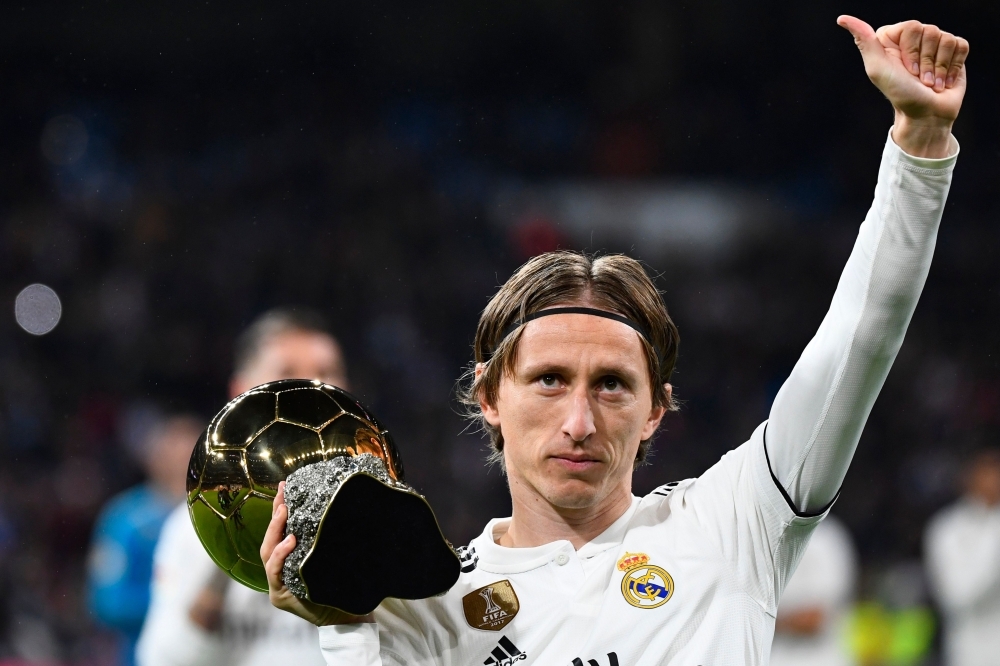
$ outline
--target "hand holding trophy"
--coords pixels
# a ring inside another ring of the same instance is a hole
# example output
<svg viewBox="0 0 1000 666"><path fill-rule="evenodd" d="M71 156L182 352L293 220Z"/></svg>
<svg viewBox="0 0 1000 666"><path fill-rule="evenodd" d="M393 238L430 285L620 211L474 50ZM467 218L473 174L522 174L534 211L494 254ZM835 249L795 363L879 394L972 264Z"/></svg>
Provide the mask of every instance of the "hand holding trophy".
<svg viewBox="0 0 1000 666"><path fill-rule="evenodd" d="M445 539L426 499L404 483L402 462L390 435L364 406L342 389L309 380L284 380L261 385L235 398L216 415L194 449L189 467L187 505L198 536L213 560L232 578L254 589L267 593L268 583L260 553L281 481L285 481L284 500L288 511L286 534L294 534L296 543L282 570L282 582L295 597L359 617L370 613L386 598L422 599L448 590L459 577L459 559ZM359 568L376 562L392 576L361 576Z"/></svg>

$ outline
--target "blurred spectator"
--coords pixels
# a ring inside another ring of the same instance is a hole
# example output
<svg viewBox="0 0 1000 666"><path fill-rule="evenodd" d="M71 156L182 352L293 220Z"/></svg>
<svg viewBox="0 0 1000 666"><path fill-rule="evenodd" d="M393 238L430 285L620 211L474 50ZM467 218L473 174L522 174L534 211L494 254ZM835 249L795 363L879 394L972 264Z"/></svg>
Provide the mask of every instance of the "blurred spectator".
<svg viewBox="0 0 1000 666"><path fill-rule="evenodd" d="M186 506L182 504L169 516L155 554L155 575L151 610L138 645L138 662L143 666L219 666L225 664L260 666L289 663L298 666L323 665L316 628L306 621L272 607L267 595L232 582L208 556L191 525ZM347 387L346 369L338 342L329 334L322 319L314 313L291 310L273 310L261 316L236 340L235 369L229 388L232 398L265 382L291 378L314 378L341 387Z"/></svg>
<svg viewBox="0 0 1000 666"><path fill-rule="evenodd" d="M831 515L823 520L813 534L798 566L784 591L779 605L770 663L774 666L848 666L852 663L844 644L845 621L855 594L857 574L857 558L850 534L842 523Z"/></svg>
<svg viewBox="0 0 1000 666"><path fill-rule="evenodd" d="M90 610L101 623L114 629L121 637L120 663L130 666L134 663L135 646L148 608L154 548L164 522L169 514L185 496L185 473L192 449L204 427L203 421L193 415L173 415L154 426L144 439L143 462L148 481L112 498L103 508L95 526L93 543L88 562L88 602Z"/></svg>
<svg viewBox="0 0 1000 666"><path fill-rule="evenodd" d="M946 666L994 666L1000 662L1000 449L985 449L974 456L966 473L964 497L935 516L927 529L925 537L926 564L933 591L942 613L944 622L944 653Z"/></svg>

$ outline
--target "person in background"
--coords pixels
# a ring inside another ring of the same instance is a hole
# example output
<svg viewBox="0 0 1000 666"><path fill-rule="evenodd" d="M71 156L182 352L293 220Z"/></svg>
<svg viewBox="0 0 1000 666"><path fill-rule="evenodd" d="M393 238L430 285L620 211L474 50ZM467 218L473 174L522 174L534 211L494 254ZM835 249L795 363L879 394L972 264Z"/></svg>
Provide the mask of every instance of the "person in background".
<svg viewBox="0 0 1000 666"><path fill-rule="evenodd" d="M957 502L941 511L931 520L925 534L925 559L932 593L940 608L944 627L944 663L948 666L996 666L1000 661L1000 449L990 448L978 452L971 460L965 475L965 493Z"/></svg>
<svg viewBox="0 0 1000 666"><path fill-rule="evenodd" d="M137 658L139 666L266 666L285 664L322 666L324 661L319 648L316 628L306 621L274 608L266 595L234 582L212 561L199 540L188 515L186 503L179 504L167 520L155 552L152 600L149 614L138 643ZM263 314L237 339L234 372L228 389L232 398L256 386L276 380L296 378L315 379L347 389L346 369L340 346L318 314L302 310L278 309Z"/></svg>
<svg viewBox="0 0 1000 666"><path fill-rule="evenodd" d="M193 447L205 426L203 420L193 415L179 414L164 418L150 429L143 441L142 454L147 481L112 498L103 509L96 523L88 564L87 588L89 609L99 622L115 630L121 638L120 664L131 666L134 662L135 647L149 604L154 547L166 518L185 494L185 473Z"/></svg>
<svg viewBox="0 0 1000 666"><path fill-rule="evenodd" d="M844 644L843 631L855 592L857 573L857 558L849 532L841 522L831 515L816 528L797 568L786 588L779 605L770 662L771 666L848 666L853 663Z"/></svg>

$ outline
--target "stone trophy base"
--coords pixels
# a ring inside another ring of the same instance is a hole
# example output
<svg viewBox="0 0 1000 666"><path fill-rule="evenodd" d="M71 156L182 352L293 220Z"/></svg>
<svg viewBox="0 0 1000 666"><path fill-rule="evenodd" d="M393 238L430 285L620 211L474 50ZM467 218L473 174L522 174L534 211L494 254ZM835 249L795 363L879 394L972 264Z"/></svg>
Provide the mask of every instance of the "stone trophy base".
<svg viewBox="0 0 1000 666"><path fill-rule="evenodd" d="M369 453L353 457L340 457L308 465L290 474L286 479L285 502L288 509L287 533L296 534L297 545L284 564L283 581L292 593L301 598L355 615L365 615L373 611L385 598L420 599L444 593L457 581L460 571L459 559L450 544L445 540L432 510L424 497L408 486L392 479L382 461Z"/></svg>

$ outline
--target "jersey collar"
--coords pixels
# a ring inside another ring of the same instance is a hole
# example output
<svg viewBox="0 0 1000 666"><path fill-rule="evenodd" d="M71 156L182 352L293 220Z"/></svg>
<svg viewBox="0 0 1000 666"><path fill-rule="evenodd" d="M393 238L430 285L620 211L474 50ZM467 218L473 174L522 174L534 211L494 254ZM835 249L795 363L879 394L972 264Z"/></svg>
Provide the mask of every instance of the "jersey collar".
<svg viewBox="0 0 1000 666"><path fill-rule="evenodd" d="M545 565L561 553L573 554L574 548L568 540L558 540L539 546L527 548L509 548L498 545L495 540L507 530L511 517L492 519L486 526L482 534L474 539L472 543L479 558L477 568L493 573L505 574L528 571ZM641 501L633 495L630 508L610 526L593 540L583 545L575 554L582 559L586 559L622 544L630 523Z"/></svg>

